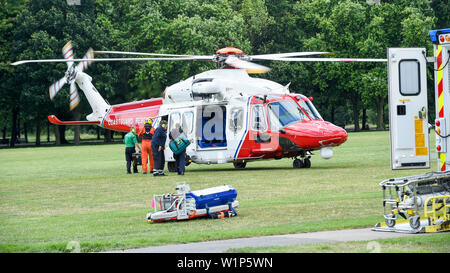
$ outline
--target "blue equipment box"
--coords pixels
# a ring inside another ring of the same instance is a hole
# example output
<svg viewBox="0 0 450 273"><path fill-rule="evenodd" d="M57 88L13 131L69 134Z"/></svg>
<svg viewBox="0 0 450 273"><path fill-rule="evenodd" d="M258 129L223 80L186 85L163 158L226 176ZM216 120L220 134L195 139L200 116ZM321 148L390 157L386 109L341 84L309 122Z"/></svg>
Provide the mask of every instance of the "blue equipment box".
<svg viewBox="0 0 450 273"><path fill-rule="evenodd" d="M186 193L186 198L194 198L196 203L196 209L203 209L207 207L205 206L211 207L228 204L229 202L233 202L237 196L237 192L235 188L230 185L224 185L220 186Z"/></svg>

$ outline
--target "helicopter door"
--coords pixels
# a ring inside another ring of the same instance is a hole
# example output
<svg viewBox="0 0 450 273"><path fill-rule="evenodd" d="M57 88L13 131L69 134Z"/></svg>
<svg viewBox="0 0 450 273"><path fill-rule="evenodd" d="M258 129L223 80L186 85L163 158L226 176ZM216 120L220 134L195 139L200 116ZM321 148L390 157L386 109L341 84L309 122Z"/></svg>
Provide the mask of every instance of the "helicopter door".
<svg viewBox="0 0 450 273"><path fill-rule="evenodd" d="M194 133L194 113L193 109L188 109L182 112L181 121L182 128L185 135L191 143L193 143L195 138ZM186 149L189 150L195 148L196 145L191 145Z"/></svg>
<svg viewBox="0 0 450 273"><path fill-rule="evenodd" d="M429 146L427 97L425 48L388 48L388 75L390 122L391 156L391 169L429 168Z"/></svg>
<svg viewBox="0 0 450 273"><path fill-rule="evenodd" d="M252 153L265 153L273 150L271 143L272 143L272 136L268 132L268 125L267 118L265 110L265 106L262 104L254 104L251 108L251 125L250 123L251 128L250 139L254 144L252 148Z"/></svg>
<svg viewBox="0 0 450 273"><path fill-rule="evenodd" d="M199 149L226 149L227 145L226 134L226 107L219 105L206 105L198 108L197 119L197 145Z"/></svg>
<svg viewBox="0 0 450 273"><path fill-rule="evenodd" d="M177 111L175 113L175 111L170 113L168 121L167 137L166 141L166 145L167 147L170 141L169 136L170 131L175 128L175 125L178 124L182 125L181 120L181 112ZM165 149L164 153L165 155L165 160L168 161L173 161L175 160L173 154L173 152L169 149Z"/></svg>

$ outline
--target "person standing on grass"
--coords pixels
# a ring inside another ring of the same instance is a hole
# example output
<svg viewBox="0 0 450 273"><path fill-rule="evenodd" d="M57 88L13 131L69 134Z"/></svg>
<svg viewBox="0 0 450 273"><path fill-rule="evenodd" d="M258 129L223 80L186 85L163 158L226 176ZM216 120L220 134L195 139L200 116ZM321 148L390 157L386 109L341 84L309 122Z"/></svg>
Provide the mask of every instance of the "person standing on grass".
<svg viewBox="0 0 450 273"><path fill-rule="evenodd" d="M186 150L183 150L183 151L176 155L174 153L175 163L178 175L184 175L185 170L185 166ZM179 123L177 123L174 128L170 131L169 136L170 140L174 141L176 139L183 133L183 131Z"/></svg>
<svg viewBox="0 0 450 273"><path fill-rule="evenodd" d="M125 154L126 162L127 174L131 174L131 170L132 154L136 152L136 148L140 150L141 149L138 142L136 135L136 127L132 126L130 132L126 134L124 138L125 148ZM133 171L134 173L138 173L137 164L133 164Z"/></svg>
<svg viewBox="0 0 450 273"><path fill-rule="evenodd" d="M152 156L151 142L155 129L152 127L153 121L150 117L145 120L144 126L140 130L138 136L142 137L141 150L142 171L145 176L147 173L147 159L149 162L149 169L150 173L153 173L154 166L153 155Z"/></svg>
<svg viewBox="0 0 450 273"><path fill-rule="evenodd" d="M165 144L167 136L166 132L167 130L167 121L165 120L161 120L159 126L155 131L152 140L151 147L153 155L154 165L154 170L153 175L156 176L165 176L164 171L164 166L165 162L164 153Z"/></svg>

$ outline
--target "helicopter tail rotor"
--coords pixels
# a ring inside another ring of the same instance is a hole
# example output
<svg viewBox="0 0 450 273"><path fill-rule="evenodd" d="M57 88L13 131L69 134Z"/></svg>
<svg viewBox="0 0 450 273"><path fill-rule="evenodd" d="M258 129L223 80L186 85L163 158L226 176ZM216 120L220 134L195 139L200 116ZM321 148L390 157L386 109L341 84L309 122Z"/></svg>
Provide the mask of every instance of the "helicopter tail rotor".
<svg viewBox="0 0 450 273"><path fill-rule="evenodd" d="M59 80L51 85L49 88L49 94L52 101L53 99L62 87L67 83L67 79L65 75L64 77Z"/></svg>
<svg viewBox="0 0 450 273"><path fill-rule="evenodd" d="M78 71L82 71L92 64L92 59L94 59L94 52L92 48L89 48L89 49L85 55L84 54L83 60L87 60L79 63L76 68L77 68Z"/></svg>
<svg viewBox="0 0 450 273"><path fill-rule="evenodd" d="M63 47L62 52L68 68L67 69L65 76L50 86L49 91L50 98L53 99L66 83L70 84L70 100L69 107L71 111L79 104L80 100L77 88L75 83L76 73L84 70L92 63L92 59L94 59L94 52L92 48L90 48L78 64L74 67L74 56L72 46L72 41L70 41Z"/></svg>
<svg viewBox="0 0 450 273"><path fill-rule="evenodd" d="M72 110L76 107L77 107L80 101L80 100L77 89L74 81L70 85L70 106L69 104L70 110Z"/></svg>
<svg viewBox="0 0 450 273"><path fill-rule="evenodd" d="M64 58L64 59L69 60L73 60L74 58L73 56L72 41L70 41L63 47L62 51ZM71 61L66 63L69 69L73 64L73 61Z"/></svg>

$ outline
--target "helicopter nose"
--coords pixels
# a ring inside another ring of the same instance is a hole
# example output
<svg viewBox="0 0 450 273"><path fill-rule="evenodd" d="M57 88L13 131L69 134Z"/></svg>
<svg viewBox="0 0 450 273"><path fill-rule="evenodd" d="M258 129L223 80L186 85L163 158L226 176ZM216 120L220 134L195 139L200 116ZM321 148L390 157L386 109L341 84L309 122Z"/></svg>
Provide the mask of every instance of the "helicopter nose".
<svg viewBox="0 0 450 273"><path fill-rule="evenodd" d="M321 129L323 133L322 141L321 139L319 142L320 144L324 146L337 146L343 143L347 140L348 136L346 130L329 122L324 122L323 126L324 128L325 129Z"/></svg>
<svg viewBox="0 0 450 273"><path fill-rule="evenodd" d="M348 137L347 133L344 129L329 122L323 121L312 121L310 122L301 122L290 125L284 128L284 130L289 137L290 141L283 141L288 143L291 145L287 146L284 142L283 144L280 137L280 143L281 147L285 150L293 150L291 146L297 146L302 149L316 149L321 147L336 146L340 145L346 141Z"/></svg>

